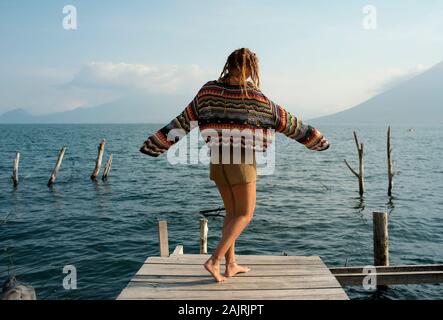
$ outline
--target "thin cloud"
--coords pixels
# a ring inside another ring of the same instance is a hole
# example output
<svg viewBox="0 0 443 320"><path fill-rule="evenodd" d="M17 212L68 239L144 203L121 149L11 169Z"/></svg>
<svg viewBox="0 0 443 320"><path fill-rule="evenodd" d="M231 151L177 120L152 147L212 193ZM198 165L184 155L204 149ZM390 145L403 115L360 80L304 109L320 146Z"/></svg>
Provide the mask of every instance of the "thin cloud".
<svg viewBox="0 0 443 320"><path fill-rule="evenodd" d="M155 65L139 64L104 62L92 62L82 67L68 84L69 86L76 87L117 90L124 94L129 94L133 92L150 94L167 93L182 93L194 90L210 77L211 72L204 70L197 65Z"/></svg>

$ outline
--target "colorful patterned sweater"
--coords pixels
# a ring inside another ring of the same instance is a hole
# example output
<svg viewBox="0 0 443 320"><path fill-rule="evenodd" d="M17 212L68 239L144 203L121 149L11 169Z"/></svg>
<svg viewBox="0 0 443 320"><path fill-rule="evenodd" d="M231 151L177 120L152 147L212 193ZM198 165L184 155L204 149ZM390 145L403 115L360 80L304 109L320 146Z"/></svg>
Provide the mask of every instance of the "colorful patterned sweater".
<svg viewBox="0 0 443 320"><path fill-rule="evenodd" d="M147 139L140 148L140 152L155 157L165 152L182 137L193 129L192 123L197 123L204 140L210 145L221 143L235 145L237 141L241 141L243 147L251 146L256 150L265 151L273 139L274 131L280 132L304 145L311 150L321 151L329 148L329 143L320 131L313 127L304 123L285 109L267 98L263 93L250 83L248 87L248 97L241 90L240 86L221 83L215 80L206 83L183 111L169 123ZM222 132L227 130L240 132L245 131L252 132L252 140L246 135L241 134L240 140L231 137L227 140L222 137ZM168 138L168 134L177 130L183 132L182 136L174 134ZM214 131L218 133L218 138L214 139ZM255 138L260 135L260 139Z"/></svg>

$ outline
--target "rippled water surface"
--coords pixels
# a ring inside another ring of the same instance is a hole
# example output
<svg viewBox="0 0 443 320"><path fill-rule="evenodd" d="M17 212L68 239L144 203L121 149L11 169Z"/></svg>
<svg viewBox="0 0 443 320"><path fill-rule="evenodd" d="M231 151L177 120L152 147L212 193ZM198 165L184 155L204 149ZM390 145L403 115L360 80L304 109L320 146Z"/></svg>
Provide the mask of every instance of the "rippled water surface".
<svg viewBox="0 0 443 320"><path fill-rule="evenodd" d="M157 220L168 220L170 249L181 243L186 253L198 253L200 210L221 206L221 200L204 164L170 165L165 156L152 158L139 153L138 148L150 132L157 129L159 125L0 125L0 279L6 279L9 270L16 273L19 280L34 285L39 299L114 299L149 255L158 255ZM387 197L386 150L386 127L342 127L320 126L320 130L329 138L332 147L325 152L314 152L283 136L278 136L276 143L276 166L274 175L260 176L257 187L257 207L253 221L237 241L237 254L265 254L320 255L328 266L367 265L372 263L372 211L385 209L389 214L389 228L391 264L420 264L443 263L443 144L443 129L436 127L416 127L416 132L409 132L407 127L392 127L393 156L396 174L393 198ZM360 299L443 299L443 288L439 285L393 286L384 292L367 292L358 288L346 289L351 298ZM352 133L355 128L365 146L366 194L363 200L359 199L357 181L343 163L344 157L357 168L357 155ZM108 182L92 182L89 178L93 168L99 142L103 137L107 140L104 160L112 151L114 159ZM78 289L63 290L63 268L66 264L77 267ZM50 189L46 185L60 148L66 145L67 149L56 184ZM219 238L222 219L210 217L209 222L209 251L214 248ZM21 152L19 188L15 190L10 177L16 149Z"/></svg>

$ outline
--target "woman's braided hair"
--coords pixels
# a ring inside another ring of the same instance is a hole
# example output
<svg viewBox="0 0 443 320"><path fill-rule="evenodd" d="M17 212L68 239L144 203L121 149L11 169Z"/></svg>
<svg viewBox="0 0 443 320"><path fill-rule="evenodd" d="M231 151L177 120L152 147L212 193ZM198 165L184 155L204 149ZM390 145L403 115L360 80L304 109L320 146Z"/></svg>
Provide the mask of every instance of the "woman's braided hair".
<svg viewBox="0 0 443 320"><path fill-rule="evenodd" d="M246 48L241 48L234 51L230 54L220 75L219 81L226 83L229 78L233 75L240 75L240 84L242 92L248 97L247 86L248 88L247 73L248 67L250 71L250 77L254 86L259 89L260 85L259 72L258 59L255 53L253 53L250 49Z"/></svg>

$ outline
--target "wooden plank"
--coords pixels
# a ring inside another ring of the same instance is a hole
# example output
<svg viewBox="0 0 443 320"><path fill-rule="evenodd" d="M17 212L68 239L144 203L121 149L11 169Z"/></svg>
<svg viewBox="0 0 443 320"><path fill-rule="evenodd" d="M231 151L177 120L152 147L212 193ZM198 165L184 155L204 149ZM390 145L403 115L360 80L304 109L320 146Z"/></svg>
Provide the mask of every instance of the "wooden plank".
<svg viewBox="0 0 443 320"><path fill-rule="evenodd" d="M167 290L147 288L125 288L117 299L129 299L133 300L140 299L150 299L154 300L158 299L191 300L234 300L238 299L247 300L253 300L262 299L273 300L277 299L294 300L347 300L348 298L343 289L339 288L311 289L303 289L251 290L219 291L209 290L190 291L184 290Z"/></svg>
<svg viewBox="0 0 443 320"><path fill-rule="evenodd" d="M317 288L342 288L337 280L329 275L324 275L320 276L301 276L275 277L267 276L258 278L252 277L234 277L220 285L210 278L204 276L200 277L177 277L171 276L152 278L154 277L140 277L136 276L128 285L128 287L143 287L160 288L178 290L251 290L286 289Z"/></svg>
<svg viewBox="0 0 443 320"><path fill-rule="evenodd" d="M275 276L298 275L308 275L312 274L317 275L323 275L328 274L332 276L330 272L327 268L307 266L300 265L295 267L291 265L284 267L280 265L255 265L251 267L252 271L238 276ZM204 269L202 265L185 265L163 264L148 264L143 265L137 273L137 275L189 275L193 276L198 275L205 275L210 276L206 270Z"/></svg>
<svg viewBox="0 0 443 320"><path fill-rule="evenodd" d="M171 255L171 256L182 255L183 255L183 246L181 245L177 246L176 247Z"/></svg>
<svg viewBox="0 0 443 320"><path fill-rule="evenodd" d="M274 255L250 255L236 254L235 257L239 257L248 258L253 260L268 259L295 260L318 261L322 261L320 257L318 256L296 256ZM181 259L187 258L192 259L199 259L208 258L211 256L208 254L198 254L188 253L182 256Z"/></svg>
<svg viewBox="0 0 443 320"><path fill-rule="evenodd" d="M185 283L186 282L192 282L198 280L212 280L212 278L208 278L209 274L203 275L195 275L191 276L187 275L180 275L135 275L131 281L151 281L161 283L167 283L176 281ZM308 281L322 281L326 279L331 279L337 282L334 276L332 276L329 274L319 274L317 275L311 274L307 275L291 275L287 276L287 281L301 281L299 282ZM237 276L229 278L229 282L242 283L246 283L255 282L259 280L273 279L277 282L281 281L285 281L284 277L260 276L252 277L248 277L237 275ZM214 282L215 286L217 283L213 281L208 281L208 283Z"/></svg>
<svg viewBox="0 0 443 320"><path fill-rule="evenodd" d="M417 271L415 272L397 272L375 273L372 275L376 276L377 285L390 285L413 284L422 284L426 283L431 284L443 283L443 271ZM363 284L363 279L369 275L365 273L350 273L346 274L333 274L342 286L358 286Z"/></svg>
<svg viewBox="0 0 443 320"><path fill-rule="evenodd" d="M301 256L257 256L239 255L235 257L239 264L267 264L290 265L315 265L324 267L325 266L320 257L316 256L303 257ZM204 263L211 255L200 255L184 254L186 255L165 258L161 257L148 257L145 263L158 264L195 264L200 265Z"/></svg>
<svg viewBox="0 0 443 320"><path fill-rule="evenodd" d="M403 272L426 271L443 271L443 264L428 264L426 265L408 265L386 266L388 267L382 266L368 266L365 268L375 268L377 272L383 273L398 272ZM333 274L340 274L363 273L364 267L358 266L353 267L341 267L329 268Z"/></svg>

